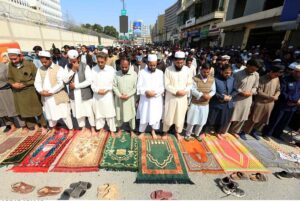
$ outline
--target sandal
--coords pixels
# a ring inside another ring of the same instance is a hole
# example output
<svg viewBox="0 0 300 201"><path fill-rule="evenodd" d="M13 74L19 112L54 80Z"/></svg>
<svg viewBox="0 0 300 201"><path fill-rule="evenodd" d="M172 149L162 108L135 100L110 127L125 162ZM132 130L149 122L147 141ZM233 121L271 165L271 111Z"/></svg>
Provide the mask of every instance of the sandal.
<svg viewBox="0 0 300 201"><path fill-rule="evenodd" d="M33 192L33 191L35 188L34 186L27 184L23 182L18 182L16 183L12 185L11 184L12 192L23 194L27 194Z"/></svg>
<svg viewBox="0 0 300 201"><path fill-rule="evenodd" d="M202 142L202 138L199 136L194 137L200 142Z"/></svg>
<svg viewBox="0 0 300 201"><path fill-rule="evenodd" d="M40 197L51 196L56 195L60 193L61 193L62 189L61 187L52 187L46 186L42 188L37 191L38 196Z"/></svg>
<svg viewBox="0 0 300 201"><path fill-rule="evenodd" d="M103 185L98 187L97 192L98 190L98 194L97 196L99 200L116 200L118 197L118 192L116 186L112 184L103 184Z"/></svg>
<svg viewBox="0 0 300 201"><path fill-rule="evenodd" d="M82 188L79 186L74 189L72 191L70 195L71 197L77 199L82 197L86 192L86 190Z"/></svg>
<svg viewBox="0 0 300 201"><path fill-rule="evenodd" d="M73 190L74 189L66 189L61 195L61 197L57 200L69 200L71 196L71 194Z"/></svg>
<svg viewBox="0 0 300 201"><path fill-rule="evenodd" d="M188 142L193 140L195 139L190 136L186 136L185 135L184 140Z"/></svg>
<svg viewBox="0 0 300 201"><path fill-rule="evenodd" d="M173 195L172 192L165 191L161 190L155 190L157 191L153 191L150 195L151 199L154 200L167 200L171 199Z"/></svg>
<svg viewBox="0 0 300 201"><path fill-rule="evenodd" d="M238 189L240 188L234 186L233 184L228 184L230 185L226 185L222 187L223 192L228 195L232 195L240 198L245 196L245 193L242 189Z"/></svg>
<svg viewBox="0 0 300 201"><path fill-rule="evenodd" d="M289 172L285 171L280 171L282 172L277 172L273 173L274 175L275 176L280 179L282 178L280 177L287 178L293 178L293 174Z"/></svg>
<svg viewBox="0 0 300 201"><path fill-rule="evenodd" d="M254 173L256 174L251 174L250 176L250 180L255 181L266 182L267 181L267 177L264 175L260 173Z"/></svg>
<svg viewBox="0 0 300 201"><path fill-rule="evenodd" d="M90 182L78 181L80 182L70 184L70 188L73 189L77 188L75 187L80 187L82 189L87 190L91 188L92 184Z"/></svg>
<svg viewBox="0 0 300 201"><path fill-rule="evenodd" d="M248 178L246 174L242 172L235 172L231 174L230 177L232 180L247 180Z"/></svg>

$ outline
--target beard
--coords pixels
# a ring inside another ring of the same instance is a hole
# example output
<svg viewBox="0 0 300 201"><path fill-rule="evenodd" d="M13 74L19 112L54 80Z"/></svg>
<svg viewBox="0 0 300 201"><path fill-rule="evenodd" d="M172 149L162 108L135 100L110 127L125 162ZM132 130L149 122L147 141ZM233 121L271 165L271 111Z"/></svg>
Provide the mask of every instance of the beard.
<svg viewBox="0 0 300 201"><path fill-rule="evenodd" d="M176 72L177 71L181 71L183 66L182 67L178 67L175 65Z"/></svg>
<svg viewBox="0 0 300 201"><path fill-rule="evenodd" d="M154 73L156 70L156 68L148 68L151 73Z"/></svg>
<svg viewBox="0 0 300 201"><path fill-rule="evenodd" d="M128 73L129 70L122 70L122 74L124 75Z"/></svg>

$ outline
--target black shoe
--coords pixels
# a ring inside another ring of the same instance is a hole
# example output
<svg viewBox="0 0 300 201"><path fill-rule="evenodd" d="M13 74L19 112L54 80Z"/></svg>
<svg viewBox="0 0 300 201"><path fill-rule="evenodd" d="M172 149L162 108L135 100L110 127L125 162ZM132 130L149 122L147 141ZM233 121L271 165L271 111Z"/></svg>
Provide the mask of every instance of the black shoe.
<svg viewBox="0 0 300 201"><path fill-rule="evenodd" d="M251 133L251 137L252 135L256 140L260 140L260 138L257 132L255 131Z"/></svg>
<svg viewBox="0 0 300 201"><path fill-rule="evenodd" d="M8 125L9 126L5 126L7 127L3 130L4 133L8 132L11 128L12 127Z"/></svg>
<svg viewBox="0 0 300 201"><path fill-rule="evenodd" d="M245 140L246 141L247 140L246 133L242 131L243 132L239 132L241 133L239 134L241 139Z"/></svg>

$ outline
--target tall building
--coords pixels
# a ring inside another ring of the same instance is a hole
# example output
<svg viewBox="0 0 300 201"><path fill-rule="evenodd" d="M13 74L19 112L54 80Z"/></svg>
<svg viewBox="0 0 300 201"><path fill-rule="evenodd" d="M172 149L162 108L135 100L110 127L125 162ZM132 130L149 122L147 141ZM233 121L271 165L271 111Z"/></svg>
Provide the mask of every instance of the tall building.
<svg viewBox="0 0 300 201"><path fill-rule="evenodd" d="M63 26L63 21L62 16L61 5L60 0L0 0L1 6L3 9L2 8L1 12L5 12L10 18L12 18L30 21L37 22L42 24L58 26Z"/></svg>
<svg viewBox="0 0 300 201"><path fill-rule="evenodd" d="M291 0L229 0L228 11L224 22L219 24L219 27L223 29L225 34L225 37L223 41L223 46L227 46L232 45L237 46L241 46L241 48L249 48L258 45L265 47L277 49L281 47L283 41L284 41L295 46L300 46L300 33L299 29L300 25L300 5L299 1Z"/></svg>
<svg viewBox="0 0 300 201"><path fill-rule="evenodd" d="M179 35L178 33L179 31L177 25L177 16L176 14L178 10L180 7L180 2L179 0L165 10L165 27L164 25L165 33L165 39L166 41L170 41L174 42L174 40L178 40L179 39Z"/></svg>

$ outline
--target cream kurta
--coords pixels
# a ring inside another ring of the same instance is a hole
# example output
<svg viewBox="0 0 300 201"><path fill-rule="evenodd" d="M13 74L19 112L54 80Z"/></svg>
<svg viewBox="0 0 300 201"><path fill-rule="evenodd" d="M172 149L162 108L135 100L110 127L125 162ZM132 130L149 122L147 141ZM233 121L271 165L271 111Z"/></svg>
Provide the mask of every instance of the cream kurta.
<svg viewBox="0 0 300 201"><path fill-rule="evenodd" d="M240 92L250 91L253 95L256 95L258 86L259 84L259 75L257 72L251 73L253 74L248 74L245 69L234 74L236 89ZM237 122L248 120L249 115L253 97L252 96L248 97L240 96L242 95L238 95L234 97L235 106L233 114L231 121L239 121Z"/></svg>
<svg viewBox="0 0 300 201"><path fill-rule="evenodd" d="M113 90L113 83L116 71L115 70L112 66L110 66L106 65L103 70L100 69L98 65L96 65L92 70L92 82L91 87L94 93L93 100L93 109L95 114L95 118L97 119L106 118L112 118L116 116L113 93L112 88ZM98 94L99 90L104 90L102 89L107 90L109 91L104 95L100 95Z"/></svg>
<svg viewBox="0 0 300 201"><path fill-rule="evenodd" d="M192 75L189 68L187 66L183 66L181 70L182 71L176 71L175 66L171 66L166 69L165 74L165 86L166 92L165 103L164 120L164 124L170 126L174 124L179 127L183 126L186 113L187 109L188 103L187 95L181 97L177 97L176 95L177 91L181 90L185 90L187 93L191 90L192 84Z"/></svg>
<svg viewBox="0 0 300 201"><path fill-rule="evenodd" d="M158 123L162 119L163 109L163 96L162 98L164 91L164 76L162 71L158 69L154 70L156 71L152 73L148 70L148 67L140 71L138 79L137 90L137 94L140 95L140 99L138 109L139 116L140 120L140 124L146 124L153 125ZM153 90L157 94L155 97L149 98L145 95L146 90L147 91L151 91Z"/></svg>

